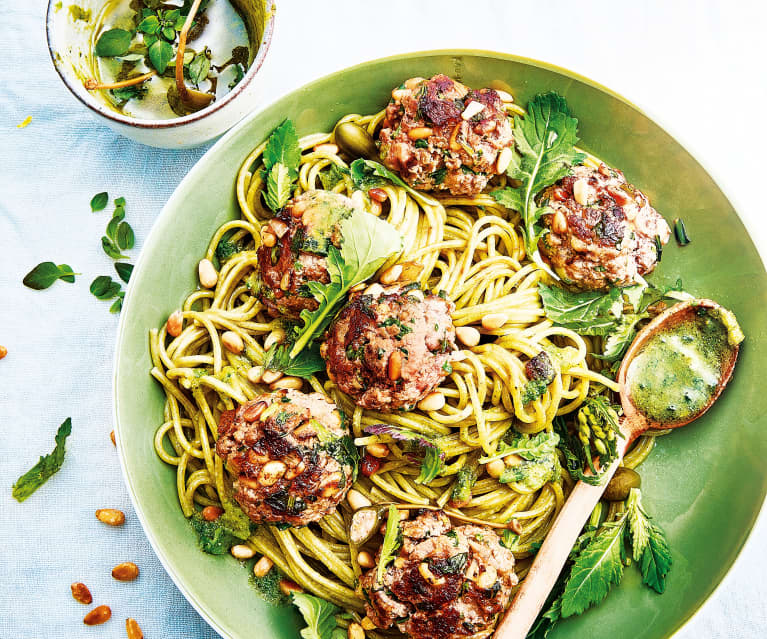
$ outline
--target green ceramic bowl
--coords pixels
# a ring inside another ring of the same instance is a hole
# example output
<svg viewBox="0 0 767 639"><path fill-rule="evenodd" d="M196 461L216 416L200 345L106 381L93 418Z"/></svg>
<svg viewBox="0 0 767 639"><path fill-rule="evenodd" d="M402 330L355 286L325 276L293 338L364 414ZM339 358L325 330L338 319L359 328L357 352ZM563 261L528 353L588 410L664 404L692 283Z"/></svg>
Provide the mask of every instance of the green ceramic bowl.
<svg viewBox="0 0 767 639"><path fill-rule="evenodd" d="M441 51L404 55L367 63L330 75L291 93L234 128L202 158L176 190L156 222L136 266L123 309L118 339L114 384L117 433L126 482L149 539L168 572L187 598L218 632L227 637L296 638L300 625L292 609L271 609L249 588L247 570L230 558L202 554L177 502L174 471L155 457L151 438L162 418L163 393L149 375L148 330L159 326L197 284L196 265L218 225L239 215L234 189L235 176L242 161L286 116L293 119L300 135L329 130L340 116L349 112L372 113L385 106L390 90L408 77L446 73L476 87L505 82L522 105L537 92L553 90L565 95L579 122L583 147L624 171L630 181L640 186L668 221L683 215L693 243L682 249L671 241L653 281L670 283L681 277L687 291L716 300L735 311L747 336L733 381L720 401L696 424L661 440L642 470L646 507L668 533L675 561L663 597L641 586L637 571L631 569L604 603L578 618L563 623L552 635L560 639L592 635L658 639L669 637L701 606L730 568L755 522L767 489L764 461L767 456L767 396L758 383L767 351L762 311L767 305L767 277L759 255L733 207L711 177L685 149L649 117L621 97L578 75L546 64L508 55L469 51Z"/></svg>

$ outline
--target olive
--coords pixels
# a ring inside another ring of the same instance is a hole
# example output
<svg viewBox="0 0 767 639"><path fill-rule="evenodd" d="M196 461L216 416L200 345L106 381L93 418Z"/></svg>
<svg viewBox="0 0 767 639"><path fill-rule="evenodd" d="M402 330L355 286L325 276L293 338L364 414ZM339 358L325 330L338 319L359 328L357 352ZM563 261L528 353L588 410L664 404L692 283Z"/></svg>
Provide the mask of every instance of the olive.
<svg viewBox="0 0 767 639"><path fill-rule="evenodd" d="M623 501L629 496L630 490L641 486L641 478L639 474L630 468L624 467L619 467L613 477L608 483L604 493L604 498L610 501Z"/></svg>
<svg viewBox="0 0 767 639"><path fill-rule="evenodd" d="M373 160L378 159L379 153L374 140L366 130L355 124L350 122L344 122L337 125L334 131L334 135L335 141L339 148L348 155L354 158L362 157Z"/></svg>

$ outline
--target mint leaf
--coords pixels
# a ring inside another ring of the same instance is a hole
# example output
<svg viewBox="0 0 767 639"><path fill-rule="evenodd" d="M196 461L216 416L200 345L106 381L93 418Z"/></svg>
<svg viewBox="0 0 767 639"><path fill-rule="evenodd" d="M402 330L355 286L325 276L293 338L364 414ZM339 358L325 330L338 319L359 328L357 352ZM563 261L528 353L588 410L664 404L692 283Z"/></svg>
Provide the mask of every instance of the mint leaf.
<svg viewBox="0 0 767 639"><path fill-rule="evenodd" d="M194 57L188 67L190 81L197 86L204 80L206 79L211 67L211 61L207 54L207 47L206 49Z"/></svg>
<svg viewBox="0 0 767 639"><path fill-rule="evenodd" d="M123 282L128 283L134 267L132 264L122 262L118 262L114 264L116 272L120 278Z"/></svg>
<svg viewBox="0 0 767 639"><path fill-rule="evenodd" d="M585 335L603 336L616 327L617 321L610 313L611 308L621 300L621 288L612 288L606 293L598 291L575 292L556 286L551 286L541 283L538 288L547 318L560 325Z"/></svg>
<svg viewBox="0 0 767 639"><path fill-rule="evenodd" d="M59 279L69 282L74 282L74 276L78 274L73 272L69 266L65 264L59 266L52 262L43 262L34 267L30 272L26 274L22 281L23 285L34 290L42 290L46 289Z"/></svg>
<svg viewBox="0 0 767 639"><path fill-rule="evenodd" d="M265 170L268 174L276 164L281 164L287 168L291 181L297 177L301 153L299 142L294 125L290 119L287 119L272 132L262 155L262 160Z"/></svg>
<svg viewBox="0 0 767 639"><path fill-rule="evenodd" d="M522 219L526 251L529 259L535 259L538 241L545 231L538 223L547 209L538 207L535 200L537 194L569 173L570 167L583 161L585 155L575 150L574 146L577 142L577 119L572 117L564 97L552 92L537 95L528 103L527 116L514 116L514 137L516 146L507 174L510 178L521 181L521 185L497 190L490 193L499 203L518 212Z"/></svg>
<svg viewBox="0 0 767 639"><path fill-rule="evenodd" d="M173 47L169 43L162 39L158 39L149 47L148 54L150 62L156 71L160 74L164 73L170 61L173 57L174 53Z"/></svg>
<svg viewBox="0 0 767 639"><path fill-rule="evenodd" d="M289 354L290 344L275 344L267 351L263 367L268 370L280 371L287 375L307 379L315 373L325 369L325 363L319 352L319 347L305 348L295 358L291 359Z"/></svg>
<svg viewBox="0 0 767 639"><path fill-rule="evenodd" d="M267 189L264 195L264 200L267 207L273 211L276 212L283 208L290 199L293 189L293 183L289 168L281 163L275 163L269 172L267 178Z"/></svg>
<svg viewBox="0 0 767 639"><path fill-rule="evenodd" d="M71 433L71 418L67 418L58 429L55 438L55 448L50 454L40 457L38 462L28 471L17 480L12 489L12 495L17 501L22 502L30 496L61 468L66 451L65 447L66 439Z"/></svg>
<svg viewBox="0 0 767 639"><path fill-rule="evenodd" d="M111 29L102 33L97 40L94 50L97 56L102 57L112 57L124 55L128 52L132 38L132 34L128 31L121 29Z"/></svg>
<svg viewBox="0 0 767 639"><path fill-rule="evenodd" d="M106 206L108 202L108 192L102 192L95 195L90 201L90 205L92 212L102 211Z"/></svg>

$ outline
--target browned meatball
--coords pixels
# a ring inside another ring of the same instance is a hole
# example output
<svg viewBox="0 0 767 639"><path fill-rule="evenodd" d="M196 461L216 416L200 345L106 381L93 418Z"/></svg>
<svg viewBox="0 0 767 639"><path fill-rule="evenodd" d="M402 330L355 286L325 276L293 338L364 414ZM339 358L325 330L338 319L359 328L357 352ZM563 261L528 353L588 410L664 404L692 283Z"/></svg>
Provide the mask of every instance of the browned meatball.
<svg viewBox="0 0 767 639"><path fill-rule="evenodd" d="M499 615L509 602L511 590L518 580L514 572L514 559L512 553L500 544L500 539L491 528L471 525L454 527L443 512L427 511L410 520L401 523L402 545L394 562L385 569L381 583L377 583L377 567L360 576L359 587L365 598L367 615L379 628L386 629L393 625L410 637L436 639L482 638L491 635Z"/></svg>
<svg viewBox="0 0 767 639"><path fill-rule="evenodd" d="M319 305L306 286L307 281L330 282L326 261L329 244L340 246L340 222L354 212L354 205L350 199L340 194L318 190L310 190L292 199L263 230L276 237L276 243L271 248L262 243L258 250L259 287L258 296L271 315L297 319L303 309L315 310Z"/></svg>
<svg viewBox="0 0 767 639"><path fill-rule="evenodd" d="M411 408L441 382L449 373L451 352L455 349L455 331L450 314L454 308L453 303L438 296L424 293L415 285L385 289L376 284L377 291L354 295L329 328L320 350L326 361L327 373L341 391L352 397L359 406L375 410L388 411Z"/></svg>
<svg viewBox="0 0 767 639"><path fill-rule="evenodd" d="M355 451L337 406L320 393L305 394L295 390L281 390L256 397L233 411L223 413L219 424L216 451L226 463L228 469L238 474L234 497L252 521L258 523L286 523L299 527L320 519L334 510L352 484L355 465Z"/></svg>
<svg viewBox="0 0 767 639"><path fill-rule="evenodd" d="M448 190L455 195L474 195L483 190L492 176L498 174L498 158L501 150L513 146L512 126L502 109L501 99L493 89L472 90L444 75L436 75L430 79L414 78L394 90L379 134L381 157L386 167L400 172L403 179L416 188L424 190Z"/></svg>
<svg viewBox="0 0 767 639"><path fill-rule="evenodd" d="M670 235L669 226L660 214L651 206L647 197L635 187L627 182L622 172L602 164L598 170L587 166L577 166L572 169L572 175L565 177L542 195L554 213L543 216L544 223L551 231L540 240L539 248L542 255L564 282L577 288L596 290L628 285L634 282L637 275L643 275L652 271L658 258L656 243L666 244Z"/></svg>

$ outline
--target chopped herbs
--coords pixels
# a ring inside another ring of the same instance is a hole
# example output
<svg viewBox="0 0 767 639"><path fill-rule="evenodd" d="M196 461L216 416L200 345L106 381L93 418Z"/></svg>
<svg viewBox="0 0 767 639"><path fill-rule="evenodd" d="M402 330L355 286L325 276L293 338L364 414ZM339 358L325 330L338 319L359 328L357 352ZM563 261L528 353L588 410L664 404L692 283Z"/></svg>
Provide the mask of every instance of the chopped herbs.
<svg viewBox="0 0 767 639"><path fill-rule="evenodd" d="M70 266L66 264L57 265L52 262L43 262L34 267L23 279L24 286L36 290L43 290L48 288L55 282L60 279L71 284L75 281L75 276L80 274L74 272Z"/></svg>
<svg viewBox="0 0 767 639"><path fill-rule="evenodd" d="M396 317L392 316L387 318L382 322L378 324L379 327L384 328L391 326L396 326L400 331L395 335L395 339L400 340L407 334L411 333L414 330L410 327L404 324Z"/></svg>
<svg viewBox="0 0 767 639"><path fill-rule="evenodd" d="M22 502L28 498L60 469L63 463L66 451L65 445L67 437L71 434L71 418L67 418L58 429L55 438L55 448L50 454L40 457L36 464L16 481L12 489L12 495L17 501Z"/></svg>

